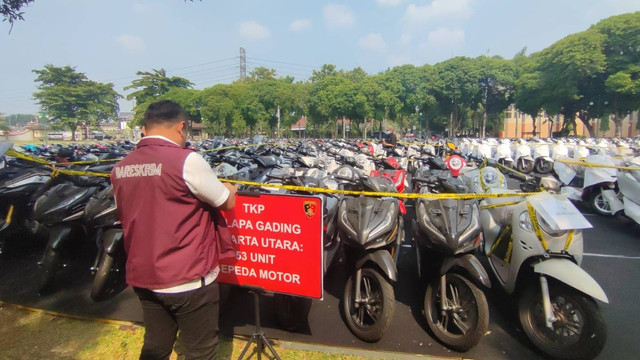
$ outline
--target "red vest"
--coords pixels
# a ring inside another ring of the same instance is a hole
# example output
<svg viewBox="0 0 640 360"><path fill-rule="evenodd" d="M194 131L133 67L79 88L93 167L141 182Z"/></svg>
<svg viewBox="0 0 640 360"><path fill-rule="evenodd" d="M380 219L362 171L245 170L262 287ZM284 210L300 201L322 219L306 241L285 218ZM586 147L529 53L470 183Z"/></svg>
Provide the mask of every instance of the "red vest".
<svg viewBox="0 0 640 360"><path fill-rule="evenodd" d="M212 207L196 198L189 189L183 177L183 169L187 156L192 152L163 139L147 138L140 141L136 149L117 164L111 172L111 178L120 218L124 232L124 244L127 255L126 272L126 280L129 285L142 288L157 289L175 286L206 275L218 265L218 259L215 230L211 212Z"/></svg>

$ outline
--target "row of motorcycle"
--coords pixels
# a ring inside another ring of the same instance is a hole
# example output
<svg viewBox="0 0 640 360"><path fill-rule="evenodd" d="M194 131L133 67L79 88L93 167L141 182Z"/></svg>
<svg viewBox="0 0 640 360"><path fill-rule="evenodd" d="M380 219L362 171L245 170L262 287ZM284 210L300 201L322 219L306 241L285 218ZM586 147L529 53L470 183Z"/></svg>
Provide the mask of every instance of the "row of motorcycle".
<svg viewBox="0 0 640 360"><path fill-rule="evenodd" d="M525 196L507 187L508 166L492 155L462 154L463 146L411 146L386 149L376 144L361 142L307 140L293 143L234 148L216 151L216 147L232 144L207 142L196 145L221 178L259 182L261 192L292 193L276 186L282 184L335 189L374 191L385 194L411 192L427 195L414 201L390 196L371 197L323 193L324 219L323 233L325 272L340 262L349 270L342 297L342 309L347 326L360 339L371 342L381 339L393 316L395 305L394 285L397 281L401 245L406 241L413 248L418 265L416 269L424 286L424 316L433 335L446 346L458 351L467 351L479 343L489 328L489 308L483 289L498 286L517 301L522 328L537 348L555 358L593 358L603 349L606 339L606 329L596 301L608 302L607 296L594 279L580 267L583 247L582 230L591 226L565 196L549 191ZM40 292L51 291L58 270L69 262L74 241L92 240L98 250L91 270L95 273L92 296L96 301L113 296L124 288L124 255L122 237L109 184L105 179L82 176L51 176L51 170L16 158L6 157L0 174L0 197L8 207L0 231L0 242L10 240L9 229L48 233L48 242L41 261L42 273ZM308 300L276 294L277 318L287 329L295 329L301 320L300 309L309 310ZM557 190L559 181L515 173L524 191L539 190L541 185ZM93 165L75 165L82 170L108 172L114 163L101 162ZM117 152L92 149L86 153L103 160L122 155ZM411 221L412 234L405 236L405 221ZM487 194L484 199L468 199L468 194ZM414 208L415 216L407 215L407 204Z"/></svg>
<svg viewBox="0 0 640 360"><path fill-rule="evenodd" d="M616 216L623 215L640 225L640 173L636 169L640 167L640 144L638 140L632 141L624 139L613 140L605 139L561 139L551 140L534 139L527 141L520 139L513 143L507 139L461 139L458 144L461 153L468 157L493 159L502 165L526 174L536 173L540 175L553 174L558 181L556 190L567 196L571 200L585 203L597 213L604 216Z"/></svg>

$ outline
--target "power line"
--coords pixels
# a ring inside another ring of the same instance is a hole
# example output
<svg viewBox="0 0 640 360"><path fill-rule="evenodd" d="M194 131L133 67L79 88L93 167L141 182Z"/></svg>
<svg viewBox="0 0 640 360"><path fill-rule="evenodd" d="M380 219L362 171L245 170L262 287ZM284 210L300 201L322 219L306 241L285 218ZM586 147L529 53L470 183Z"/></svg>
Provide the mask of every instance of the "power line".
<svg viewBox="0 0 640 360"><path fill-rule="evenodd" d="M271 60L260 58L251 57L247 57L247 59L249 59L267 62L273 63L277 63L291 65L295 66L311 68L311 69L315 69L318 67L316 66L315 66L300 64L288 62L279 61L275 60Z"/></svg>

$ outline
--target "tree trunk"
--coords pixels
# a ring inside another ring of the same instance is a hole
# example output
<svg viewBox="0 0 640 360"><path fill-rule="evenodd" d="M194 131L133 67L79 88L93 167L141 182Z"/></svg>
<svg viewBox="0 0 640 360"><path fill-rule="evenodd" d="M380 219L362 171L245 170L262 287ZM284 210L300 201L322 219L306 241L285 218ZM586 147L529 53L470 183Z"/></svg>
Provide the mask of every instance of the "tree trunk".
<svg viewBox="0 0 640 360"><path fill-rule="evenodd" d="M595 137L594 130L593 126L590 123L588 118L584 118L579 116L578 118L580 119L583 124L583 125L587 130L589 134L589 137Z"/></svg>
<svg viewBox="0 0 640 360"><path fill-rule="evenodd" d="M621 114L613 114L613 120L615 128L615 132L614 136L617 138L620 138L621 136L621 131L623 116L622 118Z"/></svg>

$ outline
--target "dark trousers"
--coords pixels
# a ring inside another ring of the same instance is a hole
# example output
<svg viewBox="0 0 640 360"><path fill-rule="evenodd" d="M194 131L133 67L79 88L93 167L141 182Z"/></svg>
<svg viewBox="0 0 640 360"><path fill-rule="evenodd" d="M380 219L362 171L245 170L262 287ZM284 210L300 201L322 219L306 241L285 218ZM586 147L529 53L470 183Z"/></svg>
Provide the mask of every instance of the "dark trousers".
<svg viewBox="0 0 640 360"><path fill-rule="evenodd" d="M148 289L134 288L141 302L145 327L144 343L140 357L141 360L169 359L176 339L177 330L180 330L180 341L184 346L186 359L215 359L218 341L219 289L218 281L214 281L213 283L195 290L173 294L156 293Z"/></svg>

